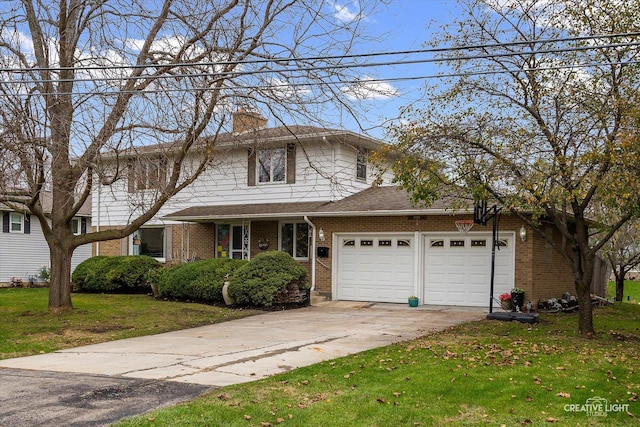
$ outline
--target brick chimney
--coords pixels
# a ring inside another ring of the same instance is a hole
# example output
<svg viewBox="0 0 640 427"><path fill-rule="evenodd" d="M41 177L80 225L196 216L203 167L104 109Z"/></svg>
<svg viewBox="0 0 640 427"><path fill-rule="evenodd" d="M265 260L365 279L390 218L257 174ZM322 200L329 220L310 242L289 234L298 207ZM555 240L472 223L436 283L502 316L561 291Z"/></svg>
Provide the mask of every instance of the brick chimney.
<svg viewBox="0 0 640 427"><path fill-rule="evenodd" d="M233 133L238 134L263 129L267 127L267 119L263 117L258 113L247 111L241 107L238 111L233 114Z"/></svg>

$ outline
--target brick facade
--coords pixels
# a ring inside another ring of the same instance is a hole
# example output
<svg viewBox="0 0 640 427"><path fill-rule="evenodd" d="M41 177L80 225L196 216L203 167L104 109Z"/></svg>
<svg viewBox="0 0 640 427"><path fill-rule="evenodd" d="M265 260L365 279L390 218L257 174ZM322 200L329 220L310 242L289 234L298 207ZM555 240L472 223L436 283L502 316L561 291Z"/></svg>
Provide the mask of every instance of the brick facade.
<svg viewBox="0 0 640 427"><path fill-rule="evenodd" d="M504 214L500 217L499 231L515 233L515 286L525 289L525 301L531 301L535 304L540 300L561 296L565 292L572 292L574 288L572 271L565 258L545 242L544 238L527 227L527 240L523 243L518 236L522 222L516 217ZM419 217L397 216L369 217L322 217L310 218L318 230L322 227L326 238L324 242L317 241L317 246L329 247L329 257L316 259L316 292L330 296L332 291L332 262L334 250L332 246L332 237L334 233L416 232L424 233L433 232L458 232L454 220L471 217L444 215L432 215ZM215 223L186 223L167 227L171 232L171 248L166 249L172 254L167 263L174 264L195 257L202 259L215 257ZM270 221L252 221L250 231L250 257L265 251L258 246L260 240L269 242L268 250L278 250L278 220ZM120 255L123 249L128 247L127 239L123 242L119 239L100 243L100 254L105 255ZM553 227L549 226L545 229L560 243L561 236ZM471 232L478 231L491 232L491 224L485 226L475 225ZM302 263L311 275L311 261Z"/></svg>

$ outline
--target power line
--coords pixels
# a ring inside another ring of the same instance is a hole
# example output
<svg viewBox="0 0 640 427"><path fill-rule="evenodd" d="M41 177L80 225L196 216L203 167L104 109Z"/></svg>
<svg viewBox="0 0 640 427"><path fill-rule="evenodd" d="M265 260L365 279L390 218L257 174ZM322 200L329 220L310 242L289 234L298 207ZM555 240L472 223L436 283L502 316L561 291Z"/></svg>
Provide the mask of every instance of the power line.
<svg viewBox="0 0 640 427"><path fill-rule="evenodd" d="M494 54L489 53L482 55L470 55L442 58L429 58L413 60L381 62L360 64L340 64L320 66L276 69L267 69L219 72L212 72L181 74L161 75L157 76L149 75L126 77L100 77L65 79L25 80L5 80L3 84L20 84L53 83L72 82L76 83L101 81L106 82L115 81L150 80L165 80L183 78L193 78L204 77L216 79L229 79L233 77L246 76L260 74L279 74L300 72L321 71L355 68L368 68L403 65L413 65L429 63L437 63L447 61L470 61L482 59L501 58L507 57L565 53L574 51L597 50L624 47L640 46L640 41L636 42L617 43L602 45L536 50L521 52L509 52ZM217 63L192 63L191 67L213 66L218 65ZM99 70L119 70L131 68L126 66L121 66L110 68L100 68ZM89 69L81 68L80 70L84 71Z"/></svg>
<svg viewBox="0 0 640 427"><path fill-rule="evenodd" d="M256 64L275 63L306 62L366 58L370 57L408 55L431 53L442 53L468 50L489 49L501 47L530 46L552 43L606 39L625 37L635 37L640 36L640 31L632 32L597 35L591 35L523 41L518 41L499 43L477 44L424 49L366 53L362 54L348 54L328 56L258 59L235 61L186 62L162 64L147 64L115 65L72 67L41 67L19 68L0 68L0 72L19 73L25 73L41 71L92 71L126 69L128 70L154 68L173 68L201 66L250 65ZM610 46L619 46L636 45L637 43L626 42L597 46L578 46L571 48L540 50L539 52L549 52L569 50L583 50L603 48ZM530 51L534 53L539 51Z"/></svg>
<svg viewBox="0 0 640 427"><path fill-rule="evenodd" d="M385 78L357 79L335 82L323 82L325 81L312 82L268 85L268 90L275 92L282 90L320 86L353 85L366 85L368 84L423 80L457 77L461 77L504 74L512 74L525 72L555 71L554 70L589 68L607 65L618 65L623 66L640 64L640 60L633 61L623 61L603 63L595 63L551 66L532 69L513 69L468 71L456 73L444 73L428 75ZM220 90L216 88L184 88L168 89L158 90L121 91L107 92L73 92L72 95L90 95L111 96L123 94L154 94L194 92L203 92ZM240 86L220 88L224 90L267 90L267 87L263 85L238 85ZM54 95L60 93L42 93L39 95ZM376 89L364 89L375 93ZM0 97L7 97L10 95L0 94ZM14 96L20 96L23 94L15 94ZM378 91L383 93L386 91L380 90Z"/></svg>

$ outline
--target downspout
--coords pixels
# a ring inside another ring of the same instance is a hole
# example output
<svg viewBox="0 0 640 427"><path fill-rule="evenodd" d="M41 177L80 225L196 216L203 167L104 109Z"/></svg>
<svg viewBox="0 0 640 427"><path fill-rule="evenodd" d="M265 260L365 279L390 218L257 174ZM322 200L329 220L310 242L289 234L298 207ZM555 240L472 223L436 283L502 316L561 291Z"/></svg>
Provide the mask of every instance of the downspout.
<svg viewBox="0 0 640 427"><path fill-rule="evenodd" d="M97 219L95 227L96 228L96 232L100 232L101 210L101 189L102 183L100 182L98 183L97 194L98 192L97 199ZM96 251L96 256L100 256L100 241L96 241L95 247ZM93 222L93 217L92 220Z"/></svg>
<svg viewBox="0 0 640 427"><path fill-rule="evenodd" d="M315 251L316 245L316 228L314 224L310 221L307 215L304 216L304 220L310 227L312 232L311 265L311 289L312 293L315 289L316 281L316 255Z"/></svg>

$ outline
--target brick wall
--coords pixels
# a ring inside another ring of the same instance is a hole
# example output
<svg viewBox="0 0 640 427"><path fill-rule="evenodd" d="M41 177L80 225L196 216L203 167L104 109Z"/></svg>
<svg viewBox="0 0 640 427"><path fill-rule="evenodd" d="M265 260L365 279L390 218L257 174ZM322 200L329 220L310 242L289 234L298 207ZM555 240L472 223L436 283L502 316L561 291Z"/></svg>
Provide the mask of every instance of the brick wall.
<svg viewBox="0 0 640 427"><path fill-rule="evenodd" d="M553 296L558 297L565 291L573 288L573 276L570 269L564 258L554 251L550 258L544 259L544 246L543 237L536 235L529 227L526 241L522 242L519 237L519 230L523 223L516 217L505 214L500 217L499 231L515 232L515 286L525 289L525 300L537 303L538 299L546 299ZM455 219L471 219L471 217L454 217L448 215L424 216L417 219L406 217L371 217L311 218L318 229L323 228L326 238L325 242L317 242L318 246L325 246L330 248L329 258L320 258L316 268L316 290L322 294L331 295L332 257L333 256L332 237L333 233L374 232L459 232L454 224ZM475 225L472 231L491 232L491 222L487 226Z"/></svg>

